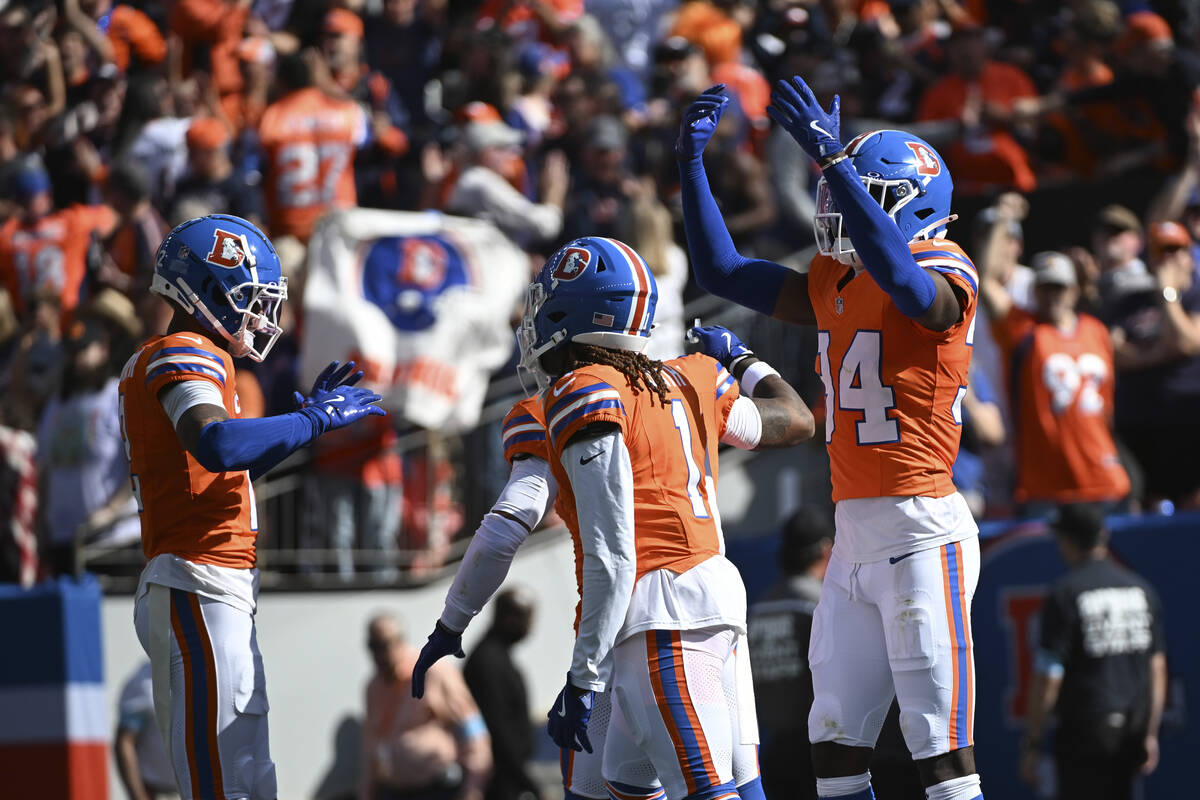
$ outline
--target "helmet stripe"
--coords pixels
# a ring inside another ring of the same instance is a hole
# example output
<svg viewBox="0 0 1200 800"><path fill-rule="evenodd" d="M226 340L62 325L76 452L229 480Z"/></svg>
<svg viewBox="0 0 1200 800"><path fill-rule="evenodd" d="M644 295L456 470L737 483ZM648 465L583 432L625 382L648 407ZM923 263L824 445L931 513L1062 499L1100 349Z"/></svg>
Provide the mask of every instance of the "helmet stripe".
<svg viewBox="0 0 1200 800"><path fill-rule="evenodd" d="M651 281L648 268L641 256L624 243L613 239L606 239L618 248L630 263L631 270L635 278L635 282L639 287L634 299L633 308L627 333L637 335L644 329L648 327L649 299Z"/></svg>
<svg viewBox="0 0 1200 800"><path fill-rule="evenodd" d="M846 146L845 151L848 155L852 156L857 155L857 149L867 138L879 132L880 131L869 131L861 134L856 137Z"/></svg>

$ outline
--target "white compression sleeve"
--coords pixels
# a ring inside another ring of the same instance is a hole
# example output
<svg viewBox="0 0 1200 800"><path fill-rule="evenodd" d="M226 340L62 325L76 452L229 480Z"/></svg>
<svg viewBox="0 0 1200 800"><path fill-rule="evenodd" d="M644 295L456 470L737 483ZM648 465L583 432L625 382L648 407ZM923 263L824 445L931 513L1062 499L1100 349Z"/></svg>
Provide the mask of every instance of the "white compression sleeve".
<svg viewBox="0 0 1200 800"><path fill-rule="evenodd" d="M224 399L220 391L214 384L204 380L186 380L172 385L160 397L161 404L173 426L177 426L178 420L187 409L198 405L209 404L224 408Z"/></svg>
<svg viewBox="0 0 1200 800"><path fill-rule="evenodd" d="M539 458L530 457L514 461L508 481L489 513L485 516L470 543L447 595L441 619L442 624L457 632L463 631L502 584L518 549L528 535L538 524L554 501L558 489L547 462Z"/></svg>
<svg viewBox="0 0 1200 800"><path fill-rule="evenodd" d="M583 581L580 624L571 661L570 680L578 688L606 691L611 675L611 654L618 634L624 623L636 577L636 555L634 538L633 474L628 451L619 430L604 436L570 443L563 451L562 461L575 497L583 557Z"/></svg>
<svg viewBox="0 0 1200 800"><path fill-rule="evenodd" d="M761 441L762 425L761 415L753 400L744 395L740 395L732 404L726 423L725 429L720 438L721 443L730 445L742 450L753 450Z"/></svg>

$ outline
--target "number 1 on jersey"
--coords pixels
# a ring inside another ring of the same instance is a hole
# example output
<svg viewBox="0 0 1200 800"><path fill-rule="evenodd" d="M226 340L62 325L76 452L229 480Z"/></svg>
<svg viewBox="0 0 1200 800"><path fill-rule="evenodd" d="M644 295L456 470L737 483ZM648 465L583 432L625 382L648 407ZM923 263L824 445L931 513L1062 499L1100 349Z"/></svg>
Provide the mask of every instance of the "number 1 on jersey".
<svg viewBox="0 0 1200 800"><path fill-rule="evenodd" d="M679 399L672 399L671 402L674 424L679 435L688 474L686 488L694 516L700 519L706 519L710 516L703 496L699 490L701 472L693 457L690 423L683 401Z"/></svg>
<svg viewBox="0 0 1200 800"><path fill-rule="evenodd" d="M872 330L858 330L842 358L836 374L836 392L830 352L830 332L818 331L818 348L821 378L825 394L826 416L826 443L831 442L835 426L834 408L862 413L862 419L856 422L856 437L858 445L873 445L898 442L900 438L898 422L890 417L888 411L895 408L895 394L893 388L882 383L881 362L881 332Z"/></svg>

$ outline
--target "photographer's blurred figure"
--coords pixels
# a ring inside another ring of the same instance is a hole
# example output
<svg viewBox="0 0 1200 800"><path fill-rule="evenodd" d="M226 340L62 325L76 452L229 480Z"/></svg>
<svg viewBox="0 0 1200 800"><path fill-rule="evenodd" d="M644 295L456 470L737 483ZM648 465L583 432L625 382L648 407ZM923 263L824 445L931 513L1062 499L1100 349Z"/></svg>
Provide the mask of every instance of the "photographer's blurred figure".
<svg viewBox="0 0 1200 800"><path fill-rule="evenodd" d="M427 672L424 698L415 700L411 693L411 675L419 652L407 644L397 618L382 613L369 620L367 645L377 671L366 687L366 709L362 747L363 761L358 800L483 800L492 762L489 736L484 721L458 669L446 661L435 665Z"/></svg>
<svg viewBox="0 0 1200 800"><path fill-rule="evenodd" d="M748 625L754 684L762 742L760 754L763 789L768 798L817 799L815 779L809 757L808 718L814 695L808 663L808 648L813 616L833 544L834 528L831 514L808 508L799 510L785 524L779 559L783 573L763 598L748 609Z"/></svg>
<svg viewBox="0 0 1200 800"><path fill-rule="evenodd" d="M129 800L179 800L173 768L167 754L155 716L151 664L146 659L123 686L118 703L118 722L114 738L114 758L119 776Z"/></svg>
<svg viewBox="0 0 1200 800"><path fill-rule="evenodd" d="M1040 750L1050 714L1057 718L1054 752L1059 800L1127 800L1132 797L1136 778L1154 771L1159 757L1158 734L1168 686L1162 612L1159 597L1148 581L1111 559L1103 514L1099 504L1062 505L1052 529L1069 571L1052 585L1042 608L1039 641L1026 718L1028 727L1021 749L1021 778L1031 785L1037 785Z"/></svg>

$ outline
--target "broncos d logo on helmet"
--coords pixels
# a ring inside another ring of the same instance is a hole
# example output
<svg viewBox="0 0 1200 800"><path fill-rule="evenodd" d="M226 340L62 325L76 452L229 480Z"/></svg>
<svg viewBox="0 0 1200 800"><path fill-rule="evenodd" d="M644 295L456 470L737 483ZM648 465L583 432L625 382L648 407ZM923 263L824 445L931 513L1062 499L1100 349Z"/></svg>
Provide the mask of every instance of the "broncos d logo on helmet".
<svg viewBox="0 0 1200 800"><path fill-rule="evenodd" d="M918 161L917 168L918 174L925 176L937 176L941 171L941 165L937 154L932 151L930 147L921 142L909 141L905 143L910 150L916 155Z"/></svg>
<svg viewBox="0 0 1200 800"><path fill-rule="evenodd" d="M587 249L576 247L567 247L558 264L551 274L554 279L565 281L573 280L584 273L591 260L591 252Z"/></svg>
<svg viewBox="0 0 1200 800"><path fill-rule="evenodd" d="M231 269L240 266L246 257L246 249L243 245L242 236L217 228L214 232L214 240L212 248L206 257L207 262Z"/></svg>

